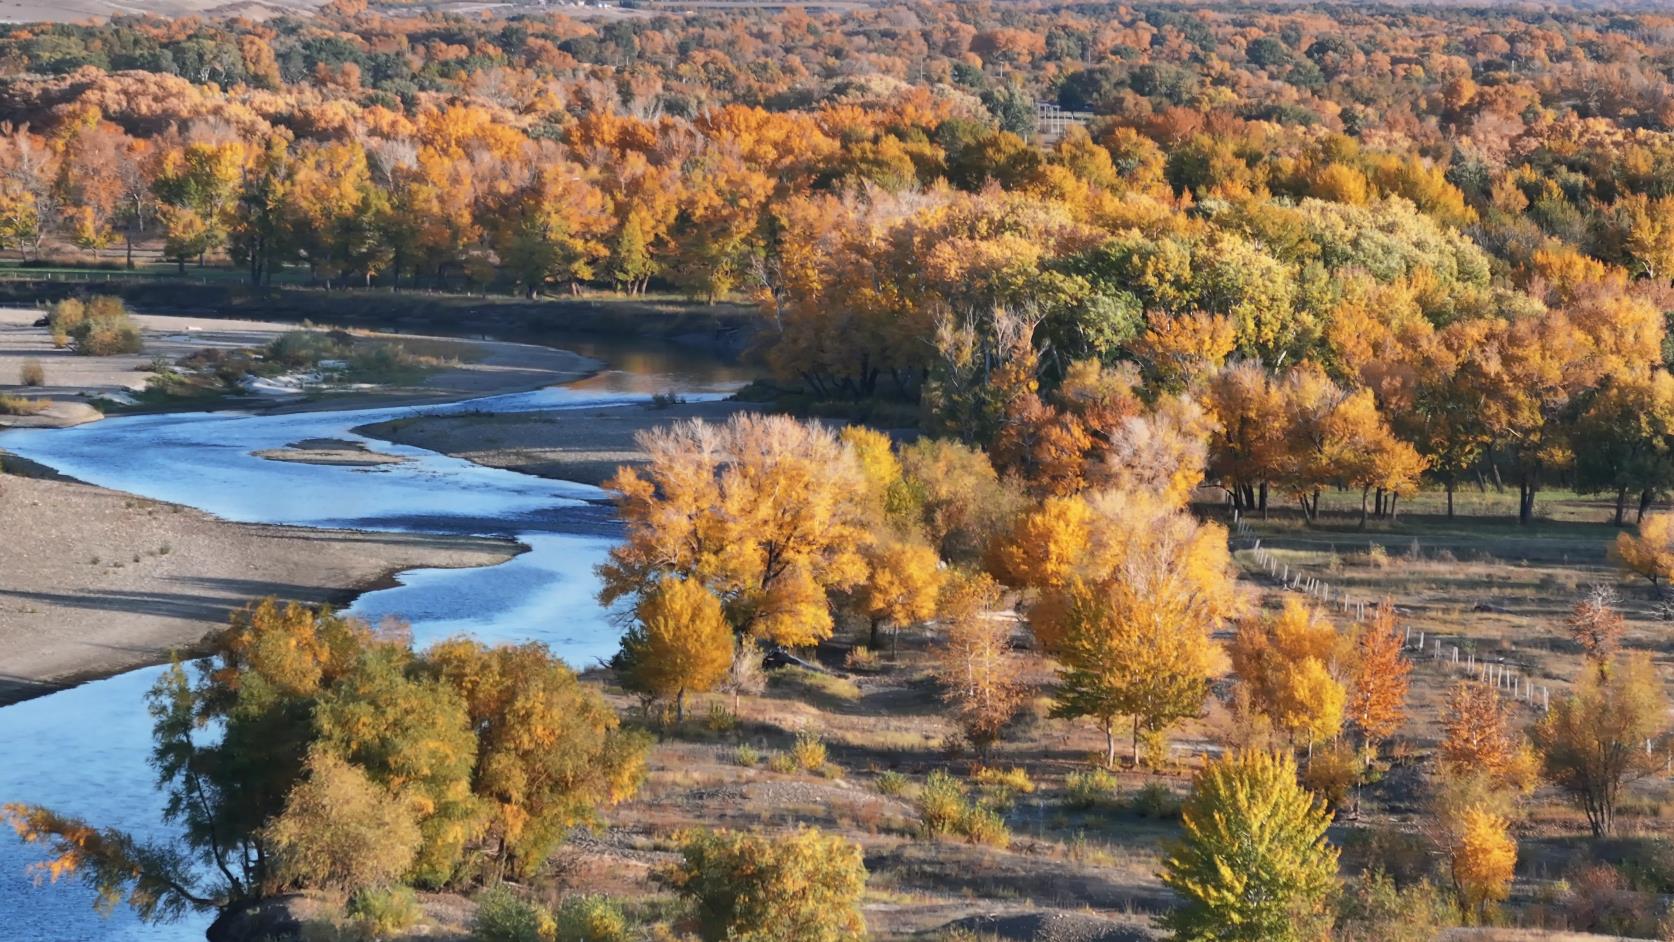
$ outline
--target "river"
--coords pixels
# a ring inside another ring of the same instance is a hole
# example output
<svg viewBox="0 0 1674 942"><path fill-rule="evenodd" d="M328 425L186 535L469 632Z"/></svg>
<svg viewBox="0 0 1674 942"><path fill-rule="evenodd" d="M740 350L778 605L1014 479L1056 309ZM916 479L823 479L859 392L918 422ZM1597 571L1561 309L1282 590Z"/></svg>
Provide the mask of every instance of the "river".
<svg viewBox="0 0 1674 942"><path fill-rule="evenodd" d="M615 540L616 526L597 488L484 467L420 449L361 439L351 428L413 413L411 408L281 414L210 412L113 418L71 429L7 432L0 440L7 449L91 484L194 507L233 521L339 528L511 536L529 550L497 566L459 570L410 570L398 576L398 586L362 595L348 611L374 622L389 613L410 620L417 644L465 633L488 642L542 640L578 669L612 654L618 633L596 603L593 570ZM35 803L144 836L162 837L162 799L149 766L150 724L143 697L162 669L149 667L0 709L0 800ZM646 399L653 393L676 389L689 397L720 396L747 378L738 368L690 352L648 343L553 342L606 361L606 370L569 386L423 408L424 412L564 410ZM78 940L201 942L211 916L198 914L168 925L143 925L124 907L104 918L92 910L93 894L75 880L39 886L25 871L43 855L10 835L0 833L0 942L74 942ZM411 459L367 470L255 458L252 453L309 438L341 438Z"/></svg>

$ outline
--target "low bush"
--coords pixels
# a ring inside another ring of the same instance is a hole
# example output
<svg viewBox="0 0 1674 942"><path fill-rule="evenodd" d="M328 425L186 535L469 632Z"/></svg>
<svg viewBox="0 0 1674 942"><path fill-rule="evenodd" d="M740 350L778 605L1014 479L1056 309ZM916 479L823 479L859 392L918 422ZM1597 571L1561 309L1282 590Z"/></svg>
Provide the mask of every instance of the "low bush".
<svg viewBox="0 0 1674 942"><path fill-rule="evenodd" d="M895 797L903 794L906 790L908 783L907 777L901 773L889 769L879 774L875 782L875 786L878 792L886 796Z"/></svg>
<svg viewBox="0 0 1674 942"><path fill-rule="evenodd" d="M799 942L857 942L867 935L860 908L867 876L859 846L841 837L804 829L793 834L775 836L713 832L694 834L681 846L682 860L669 876L676 889L690 904L701 939L795 940Z"/></svg>
<svg viewBox="0 0 1674 942"><path fill-rule="evenodd" d="M51 406L50 401L39 399L33 399L5 394L0 394L0 415L25 416L39 414Z"/></svg>
<svg viewBox="0 0 1674 942"><path fill-rule="evenodd" d="M49 327L55 344L61 347L73 344L77 353L90 356L109 356L142 352L143 344L139 327L133 320L120 298L101 296L84 301L73 298L54 303L49 316Z"/></svg>
<svg viewBox="0 0 1674 942"><path fill-rule="evenodd" d="M608 899L600 896L572 896L563 900L554 915L554 942L628 942L630 935L628 923L620 907Z"/></svg>
<svg viewBox="0 0 1674 942"><path fill-rule="evenodd" d="M346 355L347 349L344 340L346 335L340 336L334 333L314 330L292 330L280 335L270 342L265 352L266 358L279 366L289 369L313 368L323 359L337 358Z"/></svg>
<svg viewBox="0 0 1674 942"><path fill-rule="evenodd" d="M1132 811L1143 817L1162 819L1170 819L1180 817L1183 802L1181 796L1164 784L1153 782L1142 787L1136 792L1131 800Z"/></svg>
<svg viewBox="0 0 1674 942"><path fill-rule="evenodd" d="M417 924L423 915L414 892L410 887L399 886L388 888L364 889L354 894L349 900L347 912L363 938L376 939L388 938Z"/></svg>
<svg viewBox="0 0 1674 942"><path fill-rule="evenodd" d="M477 897L478 908L471 922L471 937L474 942L550 942L556 931L556 922L545 908L522 899L505 886L494 886Z"/></svg>
<svg viewBox="0 0 1674 942"><path fill-rule="evenodd" d="M921 833L927 838L958 836L970 843L999 847L1010 846L1010 833L1001 815L996 811L969 800L965 785L943 771L937 770L928 776L921 791L919 801Z"/></svg>
<svg viewBox="0 0 1674 942"><path fill-rule="evenodd" d="M1301 776L1301 781L1304 786L1321 797L1332 810L1339 810L1343 808L1350 792L1361 774L1363 766L1360 757L1354 749L1341 745L1327 747L1316 751Z"/></svg>
<svg viewBox="0 0 1674 942"><path fill-rule="evenodd" d="M774 752L768 757L767 766L771 771L782 774L789 774L798 771L798 762L790 754L782 752Z"/></svg>
<svg viewBox="0 0 1674 942"><path fill-rule="evenodd" d="M762 760L760 752L749 744L740 744L734 751L734 759L737 765L749 768L757 766Z"/></svg>
<svg viewBox="0 0 1674 942"><path fill-rule="evenodd" d="M20 383L27 387L40 387L45 385L46 377L44 368L40 362L30 358L22 364L20 371Z"/></svg>
<svg viewBox="0 0 1674 942"><path fill-rule="evenodd" d="M1118 785L1116 777L1104 769L1092 769L1083 771L1072 771L1066 777L1067 803L1074 808L1087 809L1112 806L1117 801Z"/></svg>
<svg viewBox="0 0 1674 942"><path fill-rule="evenodd" d="M790 753L797 766L804 771L817 772L824 768L827 762L828 754L826 745L817 734L807 731L799 732Z"/></svg>

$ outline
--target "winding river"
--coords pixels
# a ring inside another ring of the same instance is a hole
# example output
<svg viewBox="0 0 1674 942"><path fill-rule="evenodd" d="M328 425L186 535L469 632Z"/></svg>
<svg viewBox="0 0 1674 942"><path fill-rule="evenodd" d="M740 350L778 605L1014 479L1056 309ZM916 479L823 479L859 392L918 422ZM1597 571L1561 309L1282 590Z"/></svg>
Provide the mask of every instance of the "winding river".
<svg viewBox="0 0 1674 942"><path fill-rule="evenodd" d="M349 610L374 622L388 613L409 619L418 644L465 633L486 641L543 640L574 666L583 667L614 652L618 635L596 603L592 569L614 541L615 526L597 488L492 469L424 450L363 439L350 429L414 412L403 408L286 414L190 413L115 418L67 430L7 432L5 448L91 484L206 510L228 520L334 528L498 535L517 538L529 551L497 566L459 570L413 570L401 574L395 587L363 594ZM142 697L162 669L149 667L0 709L0 801L32 802L146 836L163 836L162 800L147 762L151 728ZM693 397L722 395L745 380L739 369L705 357L649 344L553 343L609 362L602 373L568 386L423 408L422 412L567 410L640 400L672 388ZM75 881L39 886L25 871L41 855L8 832L0 835L0 941L115 940L201 942L210 917L202 914L169 925L145 926L123 907L104 918L92 911L92 893ZM411 459L398 465L353 468L270 461L251 453L309 438L344 438Z"/></svg>

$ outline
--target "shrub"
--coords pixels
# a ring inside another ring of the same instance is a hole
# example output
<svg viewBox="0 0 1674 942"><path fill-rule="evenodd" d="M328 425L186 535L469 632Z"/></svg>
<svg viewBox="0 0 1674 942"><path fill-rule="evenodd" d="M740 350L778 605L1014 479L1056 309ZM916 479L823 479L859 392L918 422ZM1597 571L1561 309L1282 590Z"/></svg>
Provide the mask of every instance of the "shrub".
<svg viewBox="0 0 1674 942"><path fill-rule="evenodd" d="M1084 809L1113 805L1117 799L1118 785L1116 777L1104 769L1092 769L1081 771L1072 771L1066 777L1067 803L1073 807Z"/></svg>
<svg viewBox="0 0 1674 942"><path fill-rule="evenodd" d="M908 783L907 777L901 773L889 769L879 774L875 782L875 786L878 792L886 796L895 797L904 793Z"/></svg>
<svg viewBox="0 0 1674 942"><path fill-rule="evenodd" d="M92 356L107 356L140 352L143 348L140 330L119 298L103 296L84 301L69 299L55 303L49 315L49 324L54 343L61 347L73 343L77 353Z"/></svg>
<svg viewBox="0 0 1674 942"><path fill-rule="evenodd" d="M1029 776L1026 770L1020 767L1013 767L1005 770L989 767L984 767L976 770L973 776L974 781L985 788L1012 795L1021 794L1031 794L1036 790L1036 786Z"/></svg>
<svg viewBox="0 0 1674 942"><path fill-rule="evenodd" d="M791 755L795 763L800 769L811 772L818 771L827 764L827 748L823 741L817 734L807 731L799 732L791 751Z"/></svg>
<svg viewBox="0 0 1674 942"><path fill-rule="evenodd" d="M761 762L761 755L759 751L748 744L740 744L734 751L735 762L740 766L753 768Z"/></svg>
<svg viewBox="0 0 1674 942"><path fill-rule="evenodd" d="M1598 863L1586 867L1568 877L1568 889L1561 901L1570 927L1577 931L1617 936L1655 937L1657 927L1655 896L1631 889L1618 869L1607 864Z"/></svg>
<svg viewBox="0 0 1674 942"><path fill-rule="evenodd" d="M1339 745L1317 750L1301 776L1302 785L1322 798L1331 809L1339 809L1343 807L1350 791L1359 779L1363 767L1360 756L1350 747Z"/></svg>
<svg viewBox="0 0 1674 942"><path fill-rule="evenodd" d="M313 367L321 360L338 357L345 352L345 348L332 333L312 330L293 330L282 334L269 343L266 352L266 359L286 368L293 369Z"/></svg>
<svg viewBox="0 0 1674 942"><path fill-rule="evenodd" d="M415 894L410 887L397 886L388 888L364 889L354 894L349 900L347 911L363 938L385 939L416 925L423 916Z"/></svg>
<svg viewBox="0 0 1674 942"><path fill-rule="evenodd" d="M478 899L478 908L471 922L471 937L474 942L549 942L556 930L555 920L544 908L520 898L505 886L495 886L484 892Z"/></svg>
<svg viewBox="0 0 1674 942"><path fill-rule="evenodd" d="M46 382L45 370L40 362L30 358L22 364L20 371L20 383L27 387L37 387L44 386Z"/></svg>
<svg viewBox="0 0 1674 942"><path fill-rule="evenodd" d="M876 670L880 665L882 660L878 652L868 647L857 647L850 650L845 657L845 667L851 670L858 670L865 671Z"/></svg>
<svg viewBox="0 0 1674 942"><path fill-rule="evenodd" d="M725 735L734 731L739 726L737 716L723 703L712 701L708 705L704 723L705 727L712 733Z"/></svg>
<svg viewBox="0 0 1674 942"><path fill-rule="evenodd" d="M782 774L794 773L798 768L797 760L789 754L781 752L775 752L770 755L767 762L768 767L771 771Z"/></svg>
<svg viewBox="0 0 1674 942"><path fill-rule="evenodd" d="M809 828L783 837L708 831L691 837L682 848L682 862L673 870L672 881L678 891L694 905L700 937L707 942L774 942L793 939L802 942L857 942L865 937L865 923L859 908L866 878L860 847L847 840Z"/></svg>
<svg viewBox="0 0 1674 942"><path fill-rule="evenodd" d="M82 332L76 339L76 351L83 355L100 357L140 353L143 349L143 343L138 326L124 315L120 318L104 318L90 319Z"/></svg>
<svg viewBox="0 0 1674 942"><path fill-rule="evenodd" d="M959 833L970 843L1001 848L1009 847L1011 836L1005 821L997 811L979 806L973 806L968 809L959 823Z"/></svg>
<svg viewBox="0 0 1674 942"><path fill-rule="evenodd" d="M630 937L628 923L619 906L610 900L600 896L572 896L563 900L554 915L555 927L554 942L628 942Z"/></svg>
<svg viewBox="0 0 1674 942"><path fill-rule="evenodd" d="M1396 880L1380 869L1362 871L1357 880L1351 881L1338 896L1335 923L1331 937L1338 942L1429 942L1438 937L1442 929L1452 923L1452 902L1446 894L1427 880L1420 880L1404 889L1400 888Z"/></svg>
<svg viewBox="0 0 1674 942"><path fill-rule="evenodd" d="M0 415L22 416L39 414L51 406L49 401L41 399L32 399L0 393Z"/></svg>
<svg viewBox="0 0 1674 942"><path fill-rule="evenodd" d="M1130 800L1133 811L1143 817L1162 819L1171 819L1179 816L1182 808L1182 798L1167 786L1161 783L1154 782L1141 787Z"/></svg>
<svg viewBox="0 0 1674 942"><path fill-rule="evenodd" d="M933 838L955 833L969 806L963 785L944 771L936 770L929 773L919 796L920 830L925 837Z"/></svg>
<svg viewBox="0 0 1674 942"><path fill-rule="evenodd" d="M966 786L940 769L928 775L920 795L920 831L926 838L936 838L955 835L964 838L967 842L999 847L1009 846L1010 838L1009 830L998 812L974 803L968 798Z"/></svg>

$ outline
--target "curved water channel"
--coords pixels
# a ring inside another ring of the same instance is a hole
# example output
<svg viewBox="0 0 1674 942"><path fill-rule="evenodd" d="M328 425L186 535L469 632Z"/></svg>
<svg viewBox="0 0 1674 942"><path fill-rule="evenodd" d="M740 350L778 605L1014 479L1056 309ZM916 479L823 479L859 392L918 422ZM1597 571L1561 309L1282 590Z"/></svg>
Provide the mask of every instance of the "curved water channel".
<svg viewBox="0 0 1674 942"><path fill-rule="evenodd" d="M362 595L349 610L374 622L388 613L409 619L418 645L463 633L487 641L542 640L577 668L614 653L618 635L594 600L593 568L614 541L614 521L597 488L488 468L416 448L362 439L349 430L416 411L402 408L288 414L192 413L115 418L67 430L8 432L0 441L7 449L92 484L198 508L234 521L373 530L403 530L516 537L529 551L497 566L459 570L412 570L399 575L398 586ZM36 803L145 836L165 836L160 817L163 802L147 763L151 728L142 697L162 669L149 667L0 709L0 800ZM569 386L422 408L423 412L569 410L647 399L652 393L676 389L693 398L722 394L745 380L739 369L696 354L644 344L553 343L604 359L611 365L597 375ZM25 871L41 853L20 843L8 830L0 836L0 941L21 942L88 940L199 942L210 918L202 914L162 927L144 925L123 907L104 918L92 911L93 894L75 881L39 886ZM369 469L278 462L251 453L309 438L341 438L411 460Z"/></svg>

